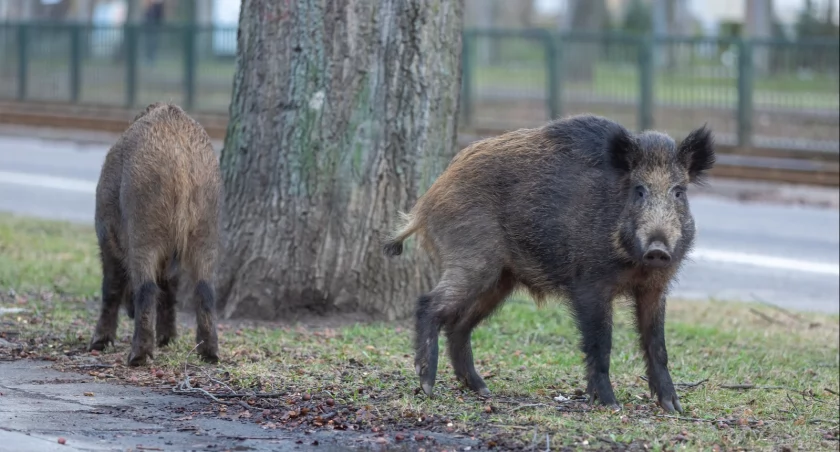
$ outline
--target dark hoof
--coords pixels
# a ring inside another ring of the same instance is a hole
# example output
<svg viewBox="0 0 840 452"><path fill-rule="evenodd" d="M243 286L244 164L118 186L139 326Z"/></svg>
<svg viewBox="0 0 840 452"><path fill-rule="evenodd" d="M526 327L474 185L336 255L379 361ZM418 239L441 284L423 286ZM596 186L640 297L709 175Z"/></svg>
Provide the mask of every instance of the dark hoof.
<svg viewBox="0 0 840 452"><path fill-rule="evenodd" d="M433 387L434 387L433 383L421 383L421 387L423 391L429 398L433 398Z"/></svg>
<svg viewBox="0 0 840 452"><path fill-rule="evenodd" d="M219 359L218 346L216 341L208 341L199 339L200 344L197 351L202 361L207 363L214 364L218 363Z"/></svg>
<svg viewBox="0 0 840 452"><path fill-rule="evenodd" d="M127 362L129 366L133 367L146 366L148 359L152 359L153 357L152 353L144 352L135 352L133 349L130 354Z"/></svg>
<svg viewBox="0 0 840 452"><path fill-rule="evenodd" d="M489 398L491 397L491 393L487 387L482 387L477 390L476 391L477 395L482 398Z"/></svg>
<svg viewBox="0 0 840 452"><path fill-rule="evenodd" d="M102 338L96 337L93 338L88 348L88 351L94 351L92 350L103 351L109 345L113 345L113 338L107 336Z"/></svg>
<svg viewBox="0 0 840 452"><path fill-rule="evenodd" d="M682 414L683 410L680 404L678 397L674 394L669 397L660 398L659 403L660 407L664 410L669 413L678 412Z"/></svg>
<svg viewBox="0 0 840 452"><path fill-rule="evenodd" d="M216 364L219 362L219 358L217 353L213 352L207 352L203 353L200 353L200 357L203 362L210 364Z"/></svg>

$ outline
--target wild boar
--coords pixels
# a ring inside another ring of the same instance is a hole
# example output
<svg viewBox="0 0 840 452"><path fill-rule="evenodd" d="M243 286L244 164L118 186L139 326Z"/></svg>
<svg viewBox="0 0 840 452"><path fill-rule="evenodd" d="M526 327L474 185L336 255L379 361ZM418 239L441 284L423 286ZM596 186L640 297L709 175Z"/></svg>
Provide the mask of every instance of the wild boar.
<svg viewBox="0 0 840 452"><path fill-rule="evenodd" d="M134 331L128 363L131 367L141 365L154 356L155 340L160 348L166 345L177 336L175 306L179 280L182 274L193 285L196 304L198 354L207 362L218 362L214 277L219 250L220 206L222 184L218 161L209 137L203 127L174 104L152 103L136 116L128 128L106 154L96 191L95 226L103 274L101 311L89 349L102 350L115 340L120 303L125 302L129 317L134 320Z"/></svg>
<svg viewBox="0 0 840 452"><path fill-rule="evenodd" d="M580 115L557 120L538 128L517 130L473 143L458 153L440 176L404 218L403 225L382 248L389 257L403 253L403 240L416 233L423 248L441 263L442 275L434 289L419 297L416 310L415 365L424 392L432 397L438 361L438 335L442 326L446 334L449 354L457 379L483 397L491 393L475 369L471 345L471 331L500 306L514 289L525 288L540 306L548 296L568 301L582 337L590 402L599 401L604 405L617 405L609 374L611 346L613 299L628 296L633 302L651 390L666 411L682 410L670 376L664 334L666 292L695 240L695 225L686 194L688 184L699 182L715 162L713 135L705 125L691 132L678 146L668 135L653 130L634 134L616 122L595 115Z"/></svg>

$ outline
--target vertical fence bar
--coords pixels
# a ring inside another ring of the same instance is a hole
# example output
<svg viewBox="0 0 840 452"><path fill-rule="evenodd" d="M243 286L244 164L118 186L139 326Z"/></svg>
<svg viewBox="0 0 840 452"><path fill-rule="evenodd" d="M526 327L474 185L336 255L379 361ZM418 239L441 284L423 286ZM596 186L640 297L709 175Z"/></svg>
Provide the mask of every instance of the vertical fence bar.
<svg viewBox="0 0 840 452"><path fill-rule="evenodd" d="M753 122L753 70L752 43L740 38L738 41L738 75L737 87L738 93L738 143L739 147L750 147L752 144Z"/></svg>
<svg viewBox="0 0 840 452"><path fill-rule="evenodd" d="M128 108L132 108L136 105L137 82L137 37L138 31L136 26L127 22L124 28L124 38L126 53L125 51L126 58L125 103Z"/></svg>
<svg viewBox="0 0 840 452"><path fill-rule="evenodd" d="M470 127L472 124L473 103L472 94L472 75L473 71L472 64L473 60L471 56L472 52L472 45L475 35L471 32L467 31L462 34L462 46L461 63L462 67L461 76L461 114L464 127Z"/></svg>
<svg viewBox="0 0 840 452"><path fill-rule="evenodd" d="M654 84L654 47L655 43L652 37L645 37L638 40L639 76L640 84L639 97L638 126L640 131L650 129L654 126L653 112L654 94L653 90Z"/></svg>
<svg viewBox="0 0 840 452"><path fill-rule="evenodd" d="M195 77L196 71L196 60L195 35L198 29L192 21L185 26L184 39L184 51L185 55L184 62L184 106L187 111L191 111L194 106L196 83Z"/></svg>
<svg viewBox="0 0 840 452"><path fill-rule="evenodd" d="M544 44L546 55L546 76L547 104L548 119L551 120L556 118L560 115L559 86L560 79L557 60L558 52L554 34L546 30L543 35Z"/></svg>
<svg viewBox="0 0 840 452"><path fill-rule="evenodd" d="M81 51L81 46L82 24L74 24L70 26L71 39L70 74L71 102L78 103L80 99L81 85L81 62L82 58Z"/></svg>
<svg viewBox="0 0 840 452"><path fill-rule="evenodd" d="M29 25L25 24L19 24L18 27L18 79L18 100L22 101L26 100L28 88L28 74L29 58L28 49Z"/></svg>

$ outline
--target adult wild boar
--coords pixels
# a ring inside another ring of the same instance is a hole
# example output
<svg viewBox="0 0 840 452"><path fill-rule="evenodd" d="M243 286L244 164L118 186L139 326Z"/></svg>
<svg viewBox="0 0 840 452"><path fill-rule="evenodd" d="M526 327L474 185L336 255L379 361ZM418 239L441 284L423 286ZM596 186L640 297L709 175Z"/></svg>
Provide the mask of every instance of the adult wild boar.
<svg viewBox="0 0 840 452"><path fill-rule="evenodd" d="M218 344L215 315L214 273L219 250L220 202L222 185L218 161L209 137L203 127L176 105L154 102L134 118L133 122L107 153L96 191L95 226L103 272L101 313L90 345L90 350L103 350L116 336L119 306L124 300L130 318L134 319L134 331L128 363L133 366L146 364L146 358L153 358L154 344L163 347L177 336L175 307L179 276L185 271L186 280L193 284L196 303L198 353L207 362L218 362Z"/></svg>
<svg viewBox="0 0 840 452"><path fill-rule="evenodd" d="M590 400L607 405L618 404L609 378L613 299L624 295L633 299L650 388L666 411L682 410L669 373L664 333L666 291L695 240L695 226L686 195L687 184L696 182L715 164L713 137L705 126L692 131L678 147L671 137L653 130L634 134L607 118L584 114L555 121L539 128L519 130L476 142L459 152L405 218L405 224L383 248L391 256L402 254L404 240L415 232L424 248L441 262L442 277L434 289L419 297L416 313L415 363L423 391L431 397L437 371L439 330L442 326L447 336L448 351L457 379L482 396L491 394L474 367L470 332L502 303L516 287L525 287L540 305L549 296L559 296L569 301L582 337Z"/></svg>

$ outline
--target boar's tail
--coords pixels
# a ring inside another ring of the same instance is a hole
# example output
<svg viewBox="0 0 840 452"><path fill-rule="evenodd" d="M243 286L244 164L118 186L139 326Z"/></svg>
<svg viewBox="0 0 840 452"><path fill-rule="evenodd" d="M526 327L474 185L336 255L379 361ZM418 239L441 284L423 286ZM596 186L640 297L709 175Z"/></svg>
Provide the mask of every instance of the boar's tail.
<svg viewBox="0 0 840 452"><path fill-rule="evenodd" d="M417 220L416 222L416 217L411 214L405 214L401 213L402 220L402 224L396 236L387 241L383 247L383 251L386 256L392 257L402 254L403 250L403 241L413 234L421 226Z"/></svg>

